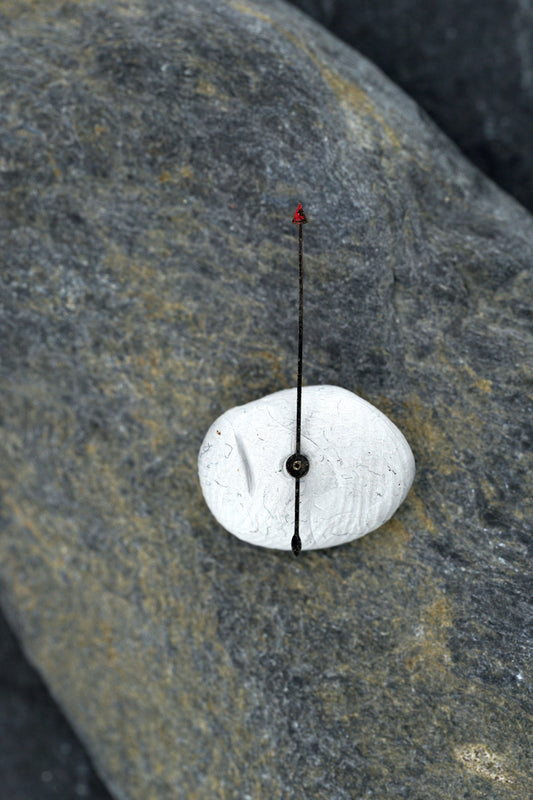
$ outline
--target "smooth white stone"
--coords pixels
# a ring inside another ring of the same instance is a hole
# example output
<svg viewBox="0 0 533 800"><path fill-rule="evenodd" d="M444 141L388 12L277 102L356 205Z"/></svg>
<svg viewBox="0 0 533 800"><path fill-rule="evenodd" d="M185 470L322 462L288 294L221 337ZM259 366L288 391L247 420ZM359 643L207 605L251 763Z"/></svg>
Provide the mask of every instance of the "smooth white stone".
<svg viewBox="0 0 533 800"><path fill-rule="evenodd" d="M302 394L301 450L310 460L309 472L300 482L300 535L303 549L325 548L348 542L377 528L392 516L406 496L414 480L415 468L413 455L403 434L382 412L361 398L345 389L330 385L304 386ZM219 523L238 538L265 547L290 550L294 526L295 480L285 470L286 458L295 451L296 388L281 391L227 411L213 423L206 435L199 453L199 477L206 503Z"/></svg>

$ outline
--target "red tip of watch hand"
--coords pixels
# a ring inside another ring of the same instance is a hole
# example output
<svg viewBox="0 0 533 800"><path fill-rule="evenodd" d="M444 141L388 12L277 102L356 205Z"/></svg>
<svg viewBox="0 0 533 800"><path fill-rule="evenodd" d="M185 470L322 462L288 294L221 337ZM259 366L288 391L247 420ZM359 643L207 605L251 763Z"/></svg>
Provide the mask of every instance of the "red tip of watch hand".
<svg viewBox="0 0 533 800"><path fill-rule="evenodd" d="M302 205L299 203L297 208L292 221L295 224L302 224L307 222L307 221Z"/></svg>

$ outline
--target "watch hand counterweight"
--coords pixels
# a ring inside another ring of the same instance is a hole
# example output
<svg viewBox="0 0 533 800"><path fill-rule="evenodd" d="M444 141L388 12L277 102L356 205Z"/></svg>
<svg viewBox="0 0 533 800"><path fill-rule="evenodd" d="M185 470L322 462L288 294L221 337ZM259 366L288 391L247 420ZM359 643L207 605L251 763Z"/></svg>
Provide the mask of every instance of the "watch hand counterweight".
<svg viewBox="0 0 533 800"><path fill-rule="evenodd" d="M296 444L295 453L286 460L286 468L290 475L295 478L295 498L294 533L291 543L291 547L295 557L301 552L301 541L299 533L299 515L300 479L306 475L309 469L309 462L306 456L301 453L301 416L302 394L303 350L303 226L307 221L301 203L297 208L292 221L299 226L299 305L298 328L298 364L297 387L296 430Z"/></svg>

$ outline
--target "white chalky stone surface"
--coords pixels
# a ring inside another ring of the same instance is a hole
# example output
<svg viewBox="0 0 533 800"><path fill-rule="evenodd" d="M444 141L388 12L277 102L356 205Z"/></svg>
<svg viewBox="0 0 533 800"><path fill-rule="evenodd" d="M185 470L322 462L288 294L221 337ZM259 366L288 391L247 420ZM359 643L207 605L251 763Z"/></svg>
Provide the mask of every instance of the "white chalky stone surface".
<svg viewBox="0 0 533 800"><path fill-rule="evenodd" d="M303 549L325 548L348 542L377 528L392 516L405 498L412 484L415 472L414 458L405 437L385 415L369 403L345 389L329 385L303 387L302 407L301 450L310 460L310 471L300 482L300 533ZM290 550L294 524L294 479L285 470L285 461L295 448L296 388L281 391L227 411L215 421L206 434L199 453L199 478L206 502L218 522L231 533L247 542L265 547Z"/></svg>

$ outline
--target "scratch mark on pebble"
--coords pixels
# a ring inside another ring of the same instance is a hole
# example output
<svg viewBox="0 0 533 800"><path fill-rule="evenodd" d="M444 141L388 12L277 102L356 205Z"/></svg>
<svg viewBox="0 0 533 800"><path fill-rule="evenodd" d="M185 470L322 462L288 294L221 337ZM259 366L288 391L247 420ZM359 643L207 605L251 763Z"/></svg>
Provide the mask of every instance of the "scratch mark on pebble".
<svg viewBox="0 0 533 800"><path fill-rule="evenodd" d="M252 496L255 488L253 475L244 444L240 436L235 433L235 440L238 452L242 461L246 477L249 495Z"/></svg>

